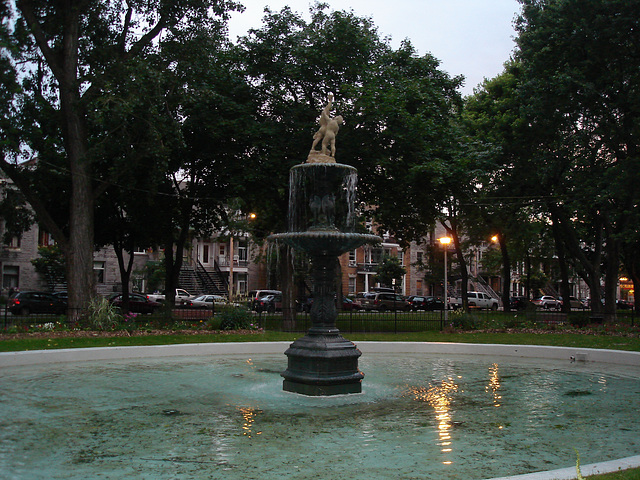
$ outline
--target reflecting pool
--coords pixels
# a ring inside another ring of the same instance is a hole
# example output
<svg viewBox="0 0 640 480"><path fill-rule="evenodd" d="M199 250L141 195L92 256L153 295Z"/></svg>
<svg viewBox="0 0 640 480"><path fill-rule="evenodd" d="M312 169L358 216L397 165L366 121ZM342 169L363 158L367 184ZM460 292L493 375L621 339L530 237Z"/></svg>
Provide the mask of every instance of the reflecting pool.
<svg viewBox="0 0 640 480"><path fill-rule="evenodd" d="M396 478L481 479L575 466L575 447L585 464L640 454L640 371L634 367L597 366L582 362L532 360L468 355L442 356L427 354L369 354L361 356L360 367L366 374L362 394L331 397L307 397L282 391L280 372L287 367L283 354L148 358L141 359L10 367L0 371L0 470L2 479L86 479L90 478L207 479L278 479Z"/></svg>

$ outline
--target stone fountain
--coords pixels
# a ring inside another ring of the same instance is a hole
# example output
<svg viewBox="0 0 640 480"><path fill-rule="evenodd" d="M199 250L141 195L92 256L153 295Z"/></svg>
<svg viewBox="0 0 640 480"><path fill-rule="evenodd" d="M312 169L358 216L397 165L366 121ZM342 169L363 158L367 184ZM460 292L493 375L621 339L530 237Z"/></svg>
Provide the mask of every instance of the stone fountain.
<svg viewBox="0 0 640 480"><path fill-rule="evenodd" d="M363 374L358 368L358 358L362 355L353 343L344 338L336 327L337 312L336 305L336 275L339 256L364 244L381 242L381 238L375 235L355 233L355 197L358 171L352 166L335 163L335 138L342 120L341 116L331 117L333 97L330 93L327 105L322 111L319 121L320 127L314 136L311 150L305 163L293 167L290 172L289 232L272 235L269 239L283 242L295 249L306 253L311 257L314 302L310 313L312 325L307 334L290 345L285 354L288 358L288 368L281 374L284 378L283 387L285 391L314 396L360 393Z"/></svg>

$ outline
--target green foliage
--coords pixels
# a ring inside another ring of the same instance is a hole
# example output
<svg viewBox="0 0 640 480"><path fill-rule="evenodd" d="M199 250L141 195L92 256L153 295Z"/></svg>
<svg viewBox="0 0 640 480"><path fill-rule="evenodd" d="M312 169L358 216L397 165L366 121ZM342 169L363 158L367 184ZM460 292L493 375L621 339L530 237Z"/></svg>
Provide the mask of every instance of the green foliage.
<svg viewBox="0 0 640 480"><path fill-rule="evenodd" d="M4 230L2 238L2 243L9 244L12 238L16 237L20 238L33 224L34 218L32 210L28 208L22 193L3 184L3 191L0 197L0 217L4 222Z"/></svg>
<svg viewBox="0 0 640 480"><path fill-rule="evenodd" d="M381 263L378 266L376 273L376 281L382 285L387 287L391 287L395 285L400 285L404 276L406 273L406 269L401 264L400 259L396 256L385 255L382 259Z"/></svg>
<svg viewBox="0 0 640 480"><path fill-rule="evenodd" d="M150 261L145 264L144 269L144 274L147 280L148 284L148 288L149 292L154 292L157 290L161 290L163 285L164 285L165 271L164 263L162 262Z"/></svg>
<svg viewBox="0 0 640 480"><path fill-rule="evenodd" d="M257 328L253 321L253 315L248 309L237 307L232 309L228 309L220 313L220 330L234 330L255 329Z"/></svg>
<svg viewBox="0 0 640 480"><path fill-rule="evenodd" d="M482 324L482 320L477 314L471 313L466 313L461 310L455 310L449 313L449 321L452 327L456 329L463 330L475 330L479 328Z"/></svg>
<svg viewBox="0 0 640 480"><path fill-rule="evenodd" d="M31 262L37 272L44 277L47 283L49 290L53 291L56 286L65 282L65 273L66 265L65 258L57 243L53 245L38 247L38 258L32 259Z"/></svg>
<svg viewBox="0 0 640 480"><path fill-rule="evenodd" d="M112 330L121 322L123 318L116 307L109 303L107 299L103 297L93 297L90 301L86 316L86 323L90 329L101 330Z"/></svg>

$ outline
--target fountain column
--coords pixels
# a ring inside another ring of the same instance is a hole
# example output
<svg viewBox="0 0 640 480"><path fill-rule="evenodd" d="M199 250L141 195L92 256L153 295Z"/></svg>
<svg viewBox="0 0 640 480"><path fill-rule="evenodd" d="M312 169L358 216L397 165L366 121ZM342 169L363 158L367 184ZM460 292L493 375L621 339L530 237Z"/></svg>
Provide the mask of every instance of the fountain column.
<svg viewBox="0 0 640 480"><path fill-rule="evenodd" d="M375 235L354 233L355 221L354 208L357 177L355 168L335 162L335 136L342 118L329 116L333 98L330 94L328 105L324 109L320 118L320 128L314 137L313 146L306 163L292 167L290 178L289 232L272 235L269 239L283 242L298 250L306 252L311 257L314 302L311 311L312 326L305 336L295 341L285 353L288 358L288 368L281 374L284 378L283 387L285 391L314 396L360 393L363 374L358 368L358 359L362 354L353 343L343 337L336 326L337 315L336 302L336 275L339 255L367 243L377 243L382 240ZM320 151L314 149L322 141Z"/></svg>

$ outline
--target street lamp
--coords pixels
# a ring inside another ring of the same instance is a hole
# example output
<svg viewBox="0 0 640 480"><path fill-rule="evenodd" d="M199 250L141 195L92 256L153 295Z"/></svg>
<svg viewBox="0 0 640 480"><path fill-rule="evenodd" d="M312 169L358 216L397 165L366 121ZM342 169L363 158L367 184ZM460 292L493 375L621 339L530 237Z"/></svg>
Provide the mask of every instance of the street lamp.
<svg viewBox="0 0 640 480"><path fill-rule="evenodd" d="M438 241L442 244L444 251L444 297L445 319L445 324L448 324L448 313L449 307L448 298L448 294L447 259L447 253L448 247L452 240L450 237L440 237Z"/></svg>

